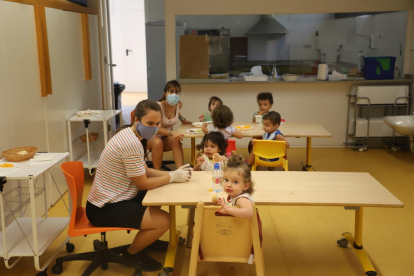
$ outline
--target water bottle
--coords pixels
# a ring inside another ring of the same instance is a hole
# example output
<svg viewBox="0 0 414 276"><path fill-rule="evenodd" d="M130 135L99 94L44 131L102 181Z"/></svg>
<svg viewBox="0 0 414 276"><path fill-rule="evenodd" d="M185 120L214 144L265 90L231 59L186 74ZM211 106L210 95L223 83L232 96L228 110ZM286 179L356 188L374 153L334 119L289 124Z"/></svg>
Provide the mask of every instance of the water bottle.
<svg viewBox="0 0 414 276"><path fill-rule="evenodd" d="M220 167L220 165L219 163L215 163L214 168L212 172L212 188L213 192L218 193L222 191L222 179L223 173Z"/></svg>

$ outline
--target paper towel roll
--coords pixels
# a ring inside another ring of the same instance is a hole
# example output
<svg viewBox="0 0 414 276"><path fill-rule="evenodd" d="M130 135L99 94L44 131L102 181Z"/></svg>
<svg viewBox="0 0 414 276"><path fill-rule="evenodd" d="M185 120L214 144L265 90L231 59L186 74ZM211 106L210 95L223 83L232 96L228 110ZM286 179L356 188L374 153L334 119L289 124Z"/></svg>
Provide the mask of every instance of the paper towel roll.
<svg viewBox="0 0 414 276"><path fill-rule="evenodd" d="M319 64L318 67L317 79L320 80L327 80L328 76L328 68L327 64Z"/></svg>
<svg viewBox="0 0 414 276"><path fill-rule="evenodd" d="M369 48L373 49L377 49L378 45L378 43L380 35L370 35L370 46Z"/></svg>

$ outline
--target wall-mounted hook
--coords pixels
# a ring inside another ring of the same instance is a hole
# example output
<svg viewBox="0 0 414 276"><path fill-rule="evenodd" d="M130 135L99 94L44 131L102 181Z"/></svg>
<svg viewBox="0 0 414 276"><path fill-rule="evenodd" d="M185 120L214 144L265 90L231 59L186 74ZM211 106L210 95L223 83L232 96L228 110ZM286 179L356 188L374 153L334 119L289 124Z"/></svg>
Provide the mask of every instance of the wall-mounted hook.
<svg viewBox="0 0 414 276"><path fill-rule="evenodd" d="M129 52L132 52L132 50L126 49L126 53L127 57L129 54Z"/></svg>

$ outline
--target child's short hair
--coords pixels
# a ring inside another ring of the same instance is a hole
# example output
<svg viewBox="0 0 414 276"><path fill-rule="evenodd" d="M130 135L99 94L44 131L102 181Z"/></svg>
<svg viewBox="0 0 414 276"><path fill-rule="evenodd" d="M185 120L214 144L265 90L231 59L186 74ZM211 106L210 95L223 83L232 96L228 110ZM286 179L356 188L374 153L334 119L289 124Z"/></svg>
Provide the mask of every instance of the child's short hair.
<svg viewBox="0 0 414 276"><path fill-rule="evenodd" d="M218 97L216 96L212 96L209 100L208 106L208 110L211 111L210 109L210 105L214 102L219 102L220 105L223 105L223 101Z"/></svg>
<svg viewBox="0 0 414 276"><path fill-rule="evenodd" d="M272 94L269 92L262 92L257 95L257 101L262 100L268 100L270 104L273 104L274 103Z"/></svg>
<svg viewBox="0 0 414 276"><path fill-rule="evenodd" d="M218 151L220 155L225 155L226 150L228 145L227 141L222 133L217 131L218 132L214 131L216 132L212 132L205 134L201 142L201 145L202 149L204 148L205 144L209 141L212 143L217 145L219 150L220 151Z"/></svg>
<svg viewBox="0 0 414 276"><path fill-rule="evenodd" d="M244 182L246 183L250 182L250 187L245 191L251 195L254 193L254 183L251 176L251 171L247 165L244 161L243 157L239 155L233 155L228 158L227 165L225 172L229 170L236 170L238 174L244 178Z"/></svg>
<svg viewBox="0 0 414 276"><path fill-rule="evenodd" d="M279 124L278 125L280 126L281 121L281 117L279 113L274 111L271 111L262 117L263 120L270 120L272 124L273 125Z"/></svg>
<svg viewBox="0 0 414 276"><path fill-rule="evenodd" d="M214 126L219 129L223 129L230 126L233 122L234 119L233 114L230 108L225 105L218 105L213 111L211 115Z"/></svg>

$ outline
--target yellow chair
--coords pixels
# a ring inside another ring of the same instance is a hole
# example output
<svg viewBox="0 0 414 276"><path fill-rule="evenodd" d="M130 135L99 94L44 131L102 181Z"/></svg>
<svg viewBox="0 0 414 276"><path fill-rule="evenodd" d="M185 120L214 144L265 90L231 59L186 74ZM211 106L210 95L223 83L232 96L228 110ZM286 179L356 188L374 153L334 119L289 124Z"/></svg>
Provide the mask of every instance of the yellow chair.
<svg viewBox="0 0 414 276"><path fill-rule="evenodd" d="M267 140L255 140L253 147L253 154L255 154L255 159L252 168L253 171L256 171L257 166L274 167L283 167L284 171L288 171L288 161L286 158L286 145L285 141ZM271 159L275 159L278 158L280 159L276 161L265 161Z"/></svg>
<svg viewBox="0 0 414 276"><path fill-rule="evenodd" d="M256 208L253 203L254 214L252 219L237 218L232 216L215 215L219 206L204 206L204 202L198 202L196 209L194 232L190 261L189 276L196 276L198 261L217 262L224 262L247 263L251 258L252 246L254 250L254 261L256 268L256 275L260 276L264 276L264 263L263 252L260 240L259 227L259 221Z"/></svg>

